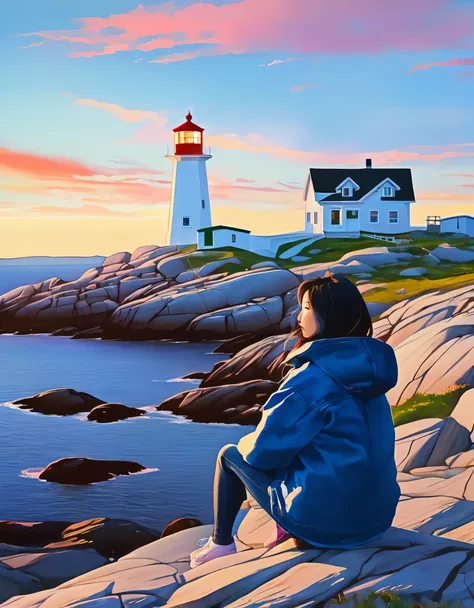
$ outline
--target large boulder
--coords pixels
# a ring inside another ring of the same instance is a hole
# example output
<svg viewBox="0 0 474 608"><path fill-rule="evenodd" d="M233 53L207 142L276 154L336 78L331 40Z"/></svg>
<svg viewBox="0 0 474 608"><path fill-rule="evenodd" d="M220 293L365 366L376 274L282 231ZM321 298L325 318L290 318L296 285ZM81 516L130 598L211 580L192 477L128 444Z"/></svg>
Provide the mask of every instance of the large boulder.
<svg viewBox="0 0 474 608"><path fill-rule="evenodd" d="M283 319L283 303L280 296L275 296L268 298L259 298L249 303L221 309L201 315L192 320L186 331L204 334L209 338L213 336L217 338L235 336L250 332L258 332L276 325Z"/></svg>
<svg viewBox="0 0 474 608"><path fill-rule="evenodd" d="M395 460L398 470L402 472L407 472L420 467L425 467L439 436L445 421L438 418L425 418L395 427Z"/></svg>
<svg viewBox="0 0 474 608"><path fill-rule="evenodd" d="M409 276L407 277L415 276L413 277L425 275L427 272L426 268L420 267L411 267L413 268L408 268L400 272L400 276Z"/></svg>
<svg viewBox="0 0 474 608"><path fill-rule="evenodd" d="M284 368L274 365L279 357L283 357L297 343L295 338L289 338L287 334L267 337L257 342L253 341L243 348L227 361L218 362L207 376L201 383L200 387L208 387L239 383L255 380L271 380L279 383L284 375Z"/></svg>
<svg viewBox="0 0 474 608"><path fill-rule="evenodd" d="M100 555L108 559L117 559L161 537L161 533L128 520L102 518L100 517L74 523L63 521L31 522L0 521L0 533L2 542L17 547L17 553L21 553L18 547L42 547L51 552L61 550L72 549L76 550L93 549ZM166 528L170 530L179 528L184 529L185 523L176 520ZM0 544L0 556L2 546Z"/></svg>
<svg viewBox="0 0 474 608"><path fill-rule="evenodd" d="M441 393L455 385L474 384L474 369L469 355L474 345L474 288L471 284L459 288L444 292L436 291L427 293L401 301L381 314L374 326L374 337L384 340L394 348L397 358L399 373L397 385L387 393L391 405L398 405L417 392L426 393Z"/></svg>
<svg viewBox="0 0 474 608"><path fill-rule="evenodd" d="M283 295L299 285L299 280L292 272L285 270L269 270L261 269L250 272L240 272L219 280L209 280L198 285L177 285L155 295L122 304L113 314L107 325L107 335L111 337L121 337L128 338L146 335L147 339L174 336L178 338L185 335L187 340L191 334L198 339L215 336L206 330L199 329L199 324L193 329L188 329L194 319L212 312L248 303L257 298L270 298ZM181 258L174 260L170 258L172 263L181 263ZM266 325L269 321L262 316L262 323Z"/></svg>
<svg viewBox="0 0 474 608"><path fill-rule="evenodd" d="M128 252L120 252L107 257L103 262L103 266L121 265L129 262L131 258L131 254Z"/></svg>
<svg viewBox="0 0 474 608"><path fill-rule="evenodd" d="M39 478L46 481L64 484L82 485L109 480L119 475L127 475L145 470L144 466L135 462L107 460L96 460L85 458L70 457L72 458L64 458L51 463L40 473Z"/></svg>
<svg viewBox="0 0 474 608"><path fill-rule="evenodd" d="M262 405L267 401L270 395L278 389L278 383L267 380L252 380L247 382L243 382L236 384L188 390L169 397L155 408L160 411L169 411L175 414L183 415L197 422L216 422L239 423L241 415L251 408ZM250 420L245 416L246 423L253 424L255 419L260 417L253 411Z"/></svg>
<svg viewBox="0 0 474 608"><path fill-rule="evenodd" d="M457 404L452 412L445 420L442 428L428 460L425 466L446 465L447 458L460 452L464 452L470 449L473 442L474 418L474 388L462 394Z"/></svg>
<svg viewBox="0 0 474 608"><path fill-rule="evenodd" d="M20 409L28 409L38 413L50 415L62 415L66 416L73 415L83 412L89 412L95 407L106 402L84 392L80 392L73 389L51 389L29 397L21 398L12 402L14 404L20 406Z"/></svg>
<svg viewBox="0 0 474 608"><path fill-rule="evenodd" d="M435 256L441 260L445 260L450 262L457 263L466 262L474 260L474 252L472 252L452 246L447 243L442 243L431 251L431 255Z"/></svg>
<svg viewBox="0 0 474 608"><path fill-rule="evenodd" d="M0 545L0 601L6 600L12 595L10 590L4 588L5 583L2 576L5 567L11 569L6 578L11 584L12 580L8 575L21 580L25 577L31 577L38 584L29 589L22 588L16 595L29 593L59 585L109 563L107 559L100 555L93 548L84 548L80 551L72 549L34 549L28 548L22 551L17 547L5 545ZM10 591L2 597L2 592L6 592Z"/></svg>
<svg viewBox="0 0 474 608"><path fill-rule="evenodd" d="M158 606L200 608L211 607L247 608L253 606L325 606L331 600L340 601L340 593L349 598L362 598L368 606L367 594L371 591L395 602L394 598L401 597L409 603L452 600L459 601L467 608L472 605L470 591L472 567L472 547L469 543L393 526L381 536L357 549L332 549L320 547L303 550L298 548L296 539L290 539L271 549L264 549L263 544L274 528L274 520L251 499L243 503L234 528L237 550L234 554L215 559L195 569L189 568L190 553L197 548L199 540L212 535L212 524L194 527L160 539L136 550L112 564L104 566L52 589L10 600L8 608L74 607L93 608L100 606L111 608L136 605L152 608Z"/></svg>

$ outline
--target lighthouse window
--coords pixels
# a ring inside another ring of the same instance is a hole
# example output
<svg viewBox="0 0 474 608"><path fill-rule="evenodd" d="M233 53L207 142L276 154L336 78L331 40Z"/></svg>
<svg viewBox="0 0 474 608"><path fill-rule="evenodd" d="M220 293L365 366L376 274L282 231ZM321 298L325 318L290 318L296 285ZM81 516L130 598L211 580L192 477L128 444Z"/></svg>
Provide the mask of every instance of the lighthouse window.
<svg viewBox="0 0 474 608"><path fill-rule="evenodd" d="M184 217L182 218L183 220L183 226L190 226L190 217Z"/></svg>
<svg viewBox="0 0 474 608"><path fill-rule="evenodd" d="M232 234L232 242L234 242L235 244L236 240L236 235L234 234Z"/></svg>
<svg viewBox="0 0 474 608"><path fill-rule="evenodd" d="M181 131L176 135L178 135L178 139L176 143L183 144L201 144L201 133L193 131Z"/></svg>
<svg viewBox="0 0 474 608"><path fill-rule="evenodd" d="M204 210L205 206L205 201L203 198L201 202L202 202L202 207Z"/></svg>

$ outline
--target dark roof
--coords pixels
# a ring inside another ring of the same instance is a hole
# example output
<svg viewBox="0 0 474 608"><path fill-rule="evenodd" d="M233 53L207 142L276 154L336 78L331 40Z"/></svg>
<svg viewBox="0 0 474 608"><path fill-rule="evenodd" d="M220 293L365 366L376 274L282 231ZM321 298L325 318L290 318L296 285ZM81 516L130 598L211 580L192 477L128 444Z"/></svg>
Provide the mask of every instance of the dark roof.
<svg viewBox="0 0 474 608"><path fill-rule="evenodd" d="M401 189L396 191L394 197L382 197L382 200L414 201L415 197L411 173L411 169L407 168L362 168L354 169L346 168L328 169L322 168L320 169L310 168L310 175L314 191L324 193L335 193L323 199L323 202L329 201L350 202L358 201L375 187L388 178L395 182ZM359 185L359 190L354 190L353 196L347 198L336 192L336 187L348 178L350 178Z"/></svg>
<svg viewBox="0 0 474 608"><path fill-rule="evenodd" d="M217 226L213 226L202 228L197 230L197 232L212 231L224 229L246 233L250 233L252 231L243 229L230 226L222 225L215 225Z"/></svg>
<svg viewBox="0 0 474 608"><path fill-rule="evenodd" d="M190 112L186 115L186 122L173 129L174 132L187 131L197 131L202 133L205 129L204 129L192 122L191 123L192 116Z"/></svg>
<svg viewBox="0 0 474 608"><path fill-rule="evenodd" d="M445 217L440 219L440 221L441 221L449 219L454 219L462 217L465 217L474 220L474 216L466 214L460 214L458 215Z"/></svg>

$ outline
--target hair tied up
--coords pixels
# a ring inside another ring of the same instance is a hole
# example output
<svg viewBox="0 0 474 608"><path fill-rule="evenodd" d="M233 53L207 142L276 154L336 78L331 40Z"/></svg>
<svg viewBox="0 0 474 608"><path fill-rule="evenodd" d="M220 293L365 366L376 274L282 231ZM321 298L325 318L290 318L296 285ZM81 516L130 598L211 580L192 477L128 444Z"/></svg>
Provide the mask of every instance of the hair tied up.
<svg viewBox="0 0 474 608"><path fill-rule="evenodd" d="M340 281L334 277L334 273L330 271L326 271L326 272L323 278L327 278L336 283L337 283Z"/></svg>

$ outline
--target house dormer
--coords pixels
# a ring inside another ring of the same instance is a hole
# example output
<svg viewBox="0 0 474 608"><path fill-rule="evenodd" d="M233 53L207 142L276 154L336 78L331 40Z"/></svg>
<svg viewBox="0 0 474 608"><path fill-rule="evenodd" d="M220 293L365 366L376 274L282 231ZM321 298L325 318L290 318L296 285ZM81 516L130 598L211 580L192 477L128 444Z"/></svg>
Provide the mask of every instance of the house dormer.
<svg viewBox="0 0 474 608"><path fill-rule="evenodd" d="M381 194L381 198L394 198L396 193L400 188L391 178L387 178L380 184L378 188Z"/></svg>
<svg viewBox="0 0 474 608"><path fill-rule="evenodd" d="M348 177L336 187L336 193L340 194L344 198L353 198L354 192L360 189L357 183L352 179L352 178Z"/></svg>

